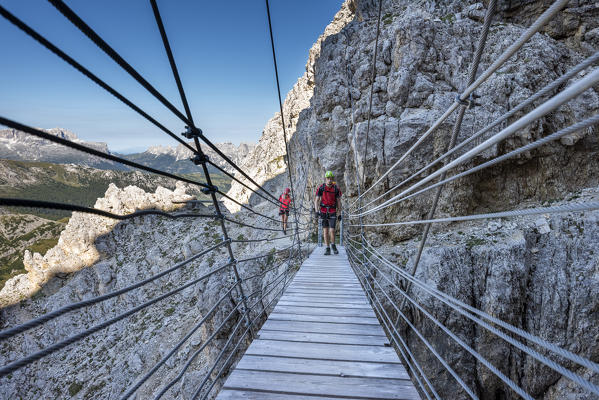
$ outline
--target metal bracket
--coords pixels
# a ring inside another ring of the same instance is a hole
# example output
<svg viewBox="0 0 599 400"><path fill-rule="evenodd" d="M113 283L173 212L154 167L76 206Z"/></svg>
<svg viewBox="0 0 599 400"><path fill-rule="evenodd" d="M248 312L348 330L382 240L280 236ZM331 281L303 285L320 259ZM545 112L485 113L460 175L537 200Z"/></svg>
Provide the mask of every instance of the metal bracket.
<svg viewBox="0 0 599 400"><path fill-rule="evenodd" d="M181 134L186 138L191 139L201 137L203 136L203 133L201 129L194 127L185 126L186 131Z"/></svg>
<svg viewBox="0 0 599 400"><path fill-rule="evenodd" d="M202 153L203 154L197 154L190 158L190 162L191 161L196 165L204 164L205 163L209 161L209 157L206 155Z"/></svg>
<svg viewBox="0 0 599 400"><path fill-rule="evenodd" d="M214 193L218 191L218 187L214 185L210 185L210 187L203 187L201 188L201 192L205 194L209 194Z"/></svg>
<svg viewBox="0 0 599 400"><path fill-rule="evenodd" d="M474 103L474 95L475 94L471 93L466 101L461 99L461 95L456 95L455 101L461 105L464 106L468 107L466 108L468 109L472 108L475 104Z"/></svg>

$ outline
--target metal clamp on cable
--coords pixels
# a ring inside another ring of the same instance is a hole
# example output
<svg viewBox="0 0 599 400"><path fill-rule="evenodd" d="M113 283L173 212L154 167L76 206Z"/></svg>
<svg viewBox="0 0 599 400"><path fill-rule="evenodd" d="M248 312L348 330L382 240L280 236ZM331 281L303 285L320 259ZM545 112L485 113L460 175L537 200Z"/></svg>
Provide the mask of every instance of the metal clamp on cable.
<svg viewBox="0 0 599 400"><path fill-rule="evenodd" d="M214 214L216 219L220 219L220 220L224 219L224 215L223 214L219 212L215 212Z"/></svg>
<svg viewBox="0 0 599 400"><path fill-rule="evenodd" d="M186 131L181 134L186 138L191 139L201 137L203 136L203 133L201 129L194 127L185 126Z"/></svg>
<svg viewBox="0 0 599 400"><path fill-rule="evenodd" d="M201 192L205 194L209 194L214 193L218 191L218 187L214 185L210 185L209 187L203 187L201 188Z"/></svg>
<svg viewBox="0 0 599 400"><path fill-rule="evenodd" d="M209 161L209 157L207 155L203 154L197 154L193 156L195 157L191 157L190 160L191 161L196 165L204 164L205 163Z"/></svg>
<svg viewBox="0 0 599 400"><path fill-rule="evenodd" d="M473 107L474 105L473 98L473 94L471 93L467 99L468 100L463 100L461 99L461 95L456 95L455 101L459 104L463 106L465 106L469 109Z"/></svg>
<svg viewBox="0 0 599 400"><path fill-rule="evenodd" d="M238 260L234 258L230 258L229 261L230 264L237 264Z"/></svg>

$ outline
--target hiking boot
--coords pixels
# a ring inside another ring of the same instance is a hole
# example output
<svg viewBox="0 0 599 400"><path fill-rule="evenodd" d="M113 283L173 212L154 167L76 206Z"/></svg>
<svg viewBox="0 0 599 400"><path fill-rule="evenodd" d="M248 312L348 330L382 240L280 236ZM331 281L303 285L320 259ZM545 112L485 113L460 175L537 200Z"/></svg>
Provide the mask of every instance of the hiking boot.
<svg viewBox="0 0 599 400"><path fill-rule="evenodd" d="M331 255L331 252L329 247L327 247L325 251L324 255Z"/></svg>
<svg viewBox="0 0 599 400"><path fill-rule="evenodd" d="M331 246L333 250L334 254L338 254L339 253L335 244L332 244Z"/></svg>
<svg viewBox="0 0 599 400"><path fill-rule="evenodd" d="M283 229L283 232L285 236L286 234L286 229Z"/></svg>

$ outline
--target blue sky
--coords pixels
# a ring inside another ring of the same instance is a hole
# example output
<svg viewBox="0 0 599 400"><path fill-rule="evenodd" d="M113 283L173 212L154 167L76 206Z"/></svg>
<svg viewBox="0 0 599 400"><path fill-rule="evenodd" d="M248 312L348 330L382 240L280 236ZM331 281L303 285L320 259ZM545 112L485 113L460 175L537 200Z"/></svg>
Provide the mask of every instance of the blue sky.
<svg viewBox="0 0 599 400"><path fill-rule="evenodd" d="M260 0L230 1L157 1L196 124L215 142L257 141L267 120L278 110L278 104L266 14L265 2ZM62 127L71 130L84 140L107 142L112 151L140 151L151 145L176 145L176 142L0 16L0 41L4 57L0 65L0 115L27 125L44 128ZM179 97L149 2L144 0L117 1L113 0L94 1L78 0L66 3L152 84L183 112ZM0 0L0 4L143 109L175 133L183 131L183 124L127 74L46 1ZM342 0L270 0L270 6L283 98L304 71L309 49L341 6Z"/></svg>

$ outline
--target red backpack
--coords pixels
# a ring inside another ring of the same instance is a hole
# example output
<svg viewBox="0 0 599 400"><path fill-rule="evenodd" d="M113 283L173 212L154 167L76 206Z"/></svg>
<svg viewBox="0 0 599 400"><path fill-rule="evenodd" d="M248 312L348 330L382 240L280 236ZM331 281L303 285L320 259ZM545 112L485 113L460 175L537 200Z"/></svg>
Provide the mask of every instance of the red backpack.
<svg viewBox="0 0 599 400"><path fill-rule="evenodd" d="M336 212L336 208L337 198L341 196L341 192L336 184L333 184L330 188L326 184L322 184L317 191L317 196L321 197L321 212L326 213L332 213Z"/></svg>

